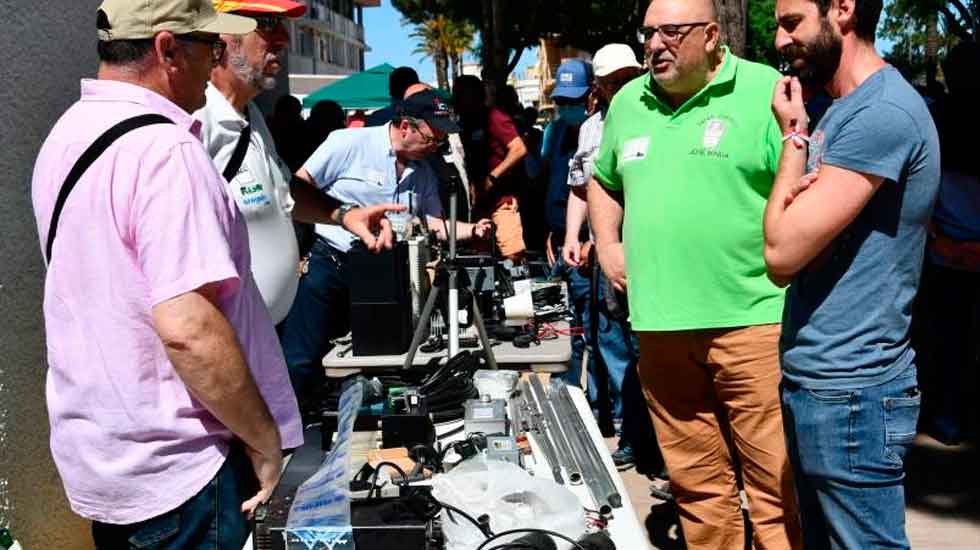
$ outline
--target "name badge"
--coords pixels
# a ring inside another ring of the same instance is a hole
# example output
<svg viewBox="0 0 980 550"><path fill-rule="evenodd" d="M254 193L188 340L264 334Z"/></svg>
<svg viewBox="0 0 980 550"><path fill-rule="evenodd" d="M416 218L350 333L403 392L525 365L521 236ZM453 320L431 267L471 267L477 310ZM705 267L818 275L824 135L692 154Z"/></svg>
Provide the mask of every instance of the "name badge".
<svg viewBox="0 0 980 550"><path fill-rule="evenodd" d="M626 162L630 161L641 160L645 158L649 147L649 137L642 137L633 139L632 139L624 143L621 158L621 162Z"/></svg>

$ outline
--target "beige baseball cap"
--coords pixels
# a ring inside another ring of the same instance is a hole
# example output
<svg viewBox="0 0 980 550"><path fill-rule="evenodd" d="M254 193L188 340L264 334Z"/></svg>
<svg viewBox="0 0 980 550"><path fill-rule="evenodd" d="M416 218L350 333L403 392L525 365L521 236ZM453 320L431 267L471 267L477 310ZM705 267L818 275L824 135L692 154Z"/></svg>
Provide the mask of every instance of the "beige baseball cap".
<svg viewBox="0 0 980 550"><path fill-rule="evenodd" d="M626 67L642 68L638 61L634 52L631 47L625 44L614 44L605 45L597 51L593 59L594 73L596 77L604 77Z"/></svg>
<svg viewBox="0 0 980 550"><path fill-rule="evenodd" d="M122 40L135 40L152 38L160 31L169 31L175 34L185 34L197 32L220 34L240 35L252 32L256 27L256 21L250 18L224 13L218 13L214 8L211 0L105 0L99 8L97 25L99 41Z"/></svg>

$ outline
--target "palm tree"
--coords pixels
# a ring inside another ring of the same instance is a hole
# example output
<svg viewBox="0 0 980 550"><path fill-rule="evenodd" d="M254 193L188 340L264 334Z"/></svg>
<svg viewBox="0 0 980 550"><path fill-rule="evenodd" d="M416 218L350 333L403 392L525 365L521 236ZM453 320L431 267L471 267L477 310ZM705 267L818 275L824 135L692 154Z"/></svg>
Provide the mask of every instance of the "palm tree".
<svg viewBox="0 0 980 550"><path fill-rule="evenodd" d="M451 20L447 20L444 29L446 40L447 50L452 66L452 75L454 80L462 74L463 64L463 57L467 51L471 49L476 32L475 28L471 23Z"/></svg>
<svg viewBox="0 0 980 550"><path fill-rule="evenodd" d="M420 54L432 58L435 65L438 86L443 89L448 89L448 77L447 73L449 56L444 29L446 17L440 16L416 26L410 36L416 39L417 47L413 53Z"/></svg>

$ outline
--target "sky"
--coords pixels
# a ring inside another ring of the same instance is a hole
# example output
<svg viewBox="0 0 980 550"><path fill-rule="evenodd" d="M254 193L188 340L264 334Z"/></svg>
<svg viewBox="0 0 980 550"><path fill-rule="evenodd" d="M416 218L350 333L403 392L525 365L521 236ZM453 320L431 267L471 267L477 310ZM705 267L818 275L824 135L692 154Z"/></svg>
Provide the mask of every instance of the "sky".
<svg viewBox="0 0 980 550"><path fill-rule="evenodd" d="M380 8L364 8L364 17L365 39L372 51L365 53L365 68L369 68L386 62L394 66L409 66L417 71L422 81L435 82L435 67L431 59L412 53L417 47L415 40L409 36L413 30L411 25L402 25L400 12L392 6L390 0L382 0ZM525 51L518 66L518 71L536 62L536 49ZM469 55L466 62L474 61L473 56Z"/></svg>

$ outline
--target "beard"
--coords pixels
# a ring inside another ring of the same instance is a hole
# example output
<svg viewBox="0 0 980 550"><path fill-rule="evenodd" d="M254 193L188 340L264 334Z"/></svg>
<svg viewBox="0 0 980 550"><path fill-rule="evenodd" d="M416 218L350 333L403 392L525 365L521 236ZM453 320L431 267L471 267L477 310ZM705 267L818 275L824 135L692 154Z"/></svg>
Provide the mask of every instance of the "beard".
<svg viewBox="0 0 980 550"><path fill-rule="evenodd" d="M249 65L248 61L244 55L236 54L229 54L229 64L235 73L241 80L255 89L261 91L267 91L275 88L277 83L276 77L265 74L264 70L265 66L277 58L271 53L266 55L265 59L259 64Z"/></svg>
<svg viewBox="0 0 980 550"><path fill-rule="evenodd" d="M804 86L811 87L824 87L831 81L839 68L842 52L842 38L836 34L826 18L821 20L821 30L812 42L800 44L794 43L783 48L780 53L784 60L789 63L790 73L796 75ZM803 61L802 66L794 66L794 62Z"/></svg>

